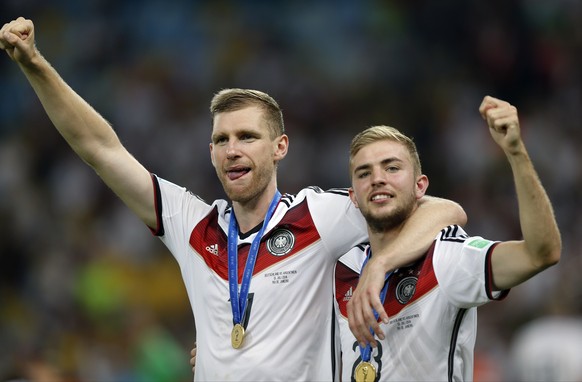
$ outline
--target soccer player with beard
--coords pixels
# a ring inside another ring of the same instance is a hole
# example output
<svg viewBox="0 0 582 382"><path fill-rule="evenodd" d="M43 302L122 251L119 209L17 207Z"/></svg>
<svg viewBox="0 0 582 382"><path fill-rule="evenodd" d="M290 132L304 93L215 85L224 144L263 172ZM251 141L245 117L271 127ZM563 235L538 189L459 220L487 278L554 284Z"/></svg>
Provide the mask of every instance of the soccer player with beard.
<svg viewBox="0 0 582 382"><path fill-rule="evenodd" d="M506 154L512 170L518 199L523 240L500 242L469 235L458 225L447 226L437 235L433 244L421 259L383 275L385 283L381 293L384 308L390 318L387 323L381 323L384 339L370 341L372 346L356 339L357 329L347 319L351 296L357 285L362 268L369 267L377 253L400 233L408 218L413 215L429 184L427 176L422 174L419 158L414 141L392 127L376 126L363 131L353 139L350 151L351 198L367 220L370 244L356 246L338 261L335 272L335 303L340 327L343 381L473 380L473 357L476 334L477 307L490 301L503 299L509 290L559 261L561 249L560 235L549 199L539 180L521 137L516 108L504 101L487 96L479 108L494 140Z"/></svg>

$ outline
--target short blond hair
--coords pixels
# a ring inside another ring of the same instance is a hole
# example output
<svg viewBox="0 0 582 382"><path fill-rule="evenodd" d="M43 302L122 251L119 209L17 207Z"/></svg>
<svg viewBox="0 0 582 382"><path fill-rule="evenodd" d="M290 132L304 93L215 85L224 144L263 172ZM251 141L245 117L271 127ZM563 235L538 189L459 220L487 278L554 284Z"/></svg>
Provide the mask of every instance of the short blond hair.
<svg viewBox="0 0 582 382"><path fill-rule="evenodd" d="M221 90L214 95L211 101L210 108L213 120L216 115L220 113L239 110L251 106L257 106L263 110L265 120L270 130L273 139L285 133L282 111L279 105L274 98L263 92L251 89L230 88Z"/></svg>
<svg viewBox="0 0 582 382"><path fill-rule="evenodd" d="M411 157L416 177L422 173L421 164L417 148L413 140L394 127L383 125L378 125L367 128L356 135L352 140L350 147L350 172L353 158L363 147L378 141L387 140L398 142L404 145Z"/></svg>

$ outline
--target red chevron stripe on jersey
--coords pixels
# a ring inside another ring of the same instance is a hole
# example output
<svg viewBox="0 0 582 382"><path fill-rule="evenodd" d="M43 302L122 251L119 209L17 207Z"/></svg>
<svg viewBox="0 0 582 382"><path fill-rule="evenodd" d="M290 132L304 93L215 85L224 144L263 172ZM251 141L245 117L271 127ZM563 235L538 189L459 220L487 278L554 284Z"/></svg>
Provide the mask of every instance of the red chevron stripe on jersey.
<svg viewBox="0 0 582 382"><path fill-rule="evenodd" d="M420 298L431 291L438 283L434 272L432 260L434 249L434 243L427 252L427 254L416 263L408 267L400 268L391 275L389 282L389 287L384 304L384 308L389 316L393 316L397 314L408 305L413 303ZM357 286L360 274L344 264L341 261L336 264L335 277L336 298L342 315L347 318L347 305L353 292ZM361 256L365 256L364 251Z"/></svg>
<svg viewBox="0 0 582 382"><path fill-rule="evenodd" d="M287 260L306 247L321 239L310 214L307 202L304 201L288 211L280 222L266 233L261 241L253 275L257 274L276 263ZM204 260L207 265L222 279L228 280L227 235L218 225L218 212L215 207L192 231L189 242L191 246ZM292 233L294 241L293 247L287 253L274 255L267 249L267 241L282 228ZM242 276L251 244L244 244L239 247L238 274L239 272L239 280ZM208 243L216 243L217 247L207 248ZM287 208L280 204L278 208Z"/></svg>
<svg viewBox="0 0 582 382"><path fill-rule="evenodd" d="M388 316L394 316L408 305L413 303L435 288L438 283L435 275L432 261L435 244L433 243L426 255L412 266L400 268L392 274L388 292L384 307ZM411 287L412 294L408 296L406 288ZM409 280L415 281L411 284Z"/></svg>

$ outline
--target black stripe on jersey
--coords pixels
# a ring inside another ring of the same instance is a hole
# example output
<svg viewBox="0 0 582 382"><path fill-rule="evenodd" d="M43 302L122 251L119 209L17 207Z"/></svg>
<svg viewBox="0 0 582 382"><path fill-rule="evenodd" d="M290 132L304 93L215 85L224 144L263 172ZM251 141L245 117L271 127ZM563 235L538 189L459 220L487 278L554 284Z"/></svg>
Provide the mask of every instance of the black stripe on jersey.
<svg viewBox="0 0 582 382"><path fill-rule="evenodd" d="M510 290L502 290L498 297L496 299L493 295L494 288L493 283L493 279L491 265L491 257L493 250L499 243L499 241L490 246L486 253L485 268L485 288L487 296L490 300L494 300L498 301L502 300L506 298Z"/></svg>
<svg viewBox="0 0 582 382"><path fill-rule="evenodd" d="M331 193L345 196L349 196L348 188L331 188L324 191L320 187L316 186L308 186L307 188L312 190L316 192L317 193Z"/></svg>
<svg viewBox="0 0 582 382"><path fill-rule="evenodd" d="M325 192L329 193L336 194L344 196L349 196L349 192L347 188L332 188L325 191Z"/></svg>
<svg viewBox="0 0 582 382"><path fill-rule="evenodd" d="M320 187L316 186L308 186L307 188L312 190L318 193L322 193L323 191Z"/></svg>
<svg viewBox="0 0 582 382"><path fill-rule="evenodd" d="M152 182L153 182L154 194L155 210L157 223L157 227L154 229L150 228L153 234L160 237L164 236L165 232L163 224L162 213L162 200L160 188L158 179L155 174L151 174Z"/></svg>
<svg viewBox="0 0 582 382"><path fill-rule="evenodd" d="M332 324L331 327L331 347L330 351L332 371L332 375L334 380L336 380L336 370L338 366L336 364L337 355L336 352L336 325ZM332 312L332 323L335 323L337 322L337 319L335 311L335 307L333 307ZM332 294L332 304L334 306L333 301L335 297ZM339 351L341 352L341 346ZM341 379L341 374L340 377Z"/></svg>
<svg viewBox="0 0 582 382"><path fill-rule="evenodd" d="M464 233L460 233L459 230L461 228L457 225L451 225L441 230L441 232L440 241L463 242L468 236Z"/></svg>
<svg viewBox="0 0 582 382"><path fill-rule="evenodd" d="M281 197L280 202L284 203L287 207L288 208L290 208L295 198L295 196L290 194L285 194Z"/></svg>
<svg viewBox="0 0 582 382"><path fill-rule="evenodd" d="M460 309L456 317L451 337L449 353L448 358L448 381L451 382L453 381L454 364L454 358L458 336L459 331L464 317L468 309Z"/></svg>
<svg viewBox="0 0 582 382"><path fill-rule="evenodd" d="M249 293L247 297L247 303L245 311L242 318L241 323L244 329L246 330L250 318L250 314L254 298L254 293ZM234 321L233 319L233 324L235 324Z"/></svg>
<svg viewBox="0 0 582 382"><path fill-rule="evenodd" d="M361 243L356 245L356 247L363 251L364 251L369 244L369 242L363 242Z"/></svg>

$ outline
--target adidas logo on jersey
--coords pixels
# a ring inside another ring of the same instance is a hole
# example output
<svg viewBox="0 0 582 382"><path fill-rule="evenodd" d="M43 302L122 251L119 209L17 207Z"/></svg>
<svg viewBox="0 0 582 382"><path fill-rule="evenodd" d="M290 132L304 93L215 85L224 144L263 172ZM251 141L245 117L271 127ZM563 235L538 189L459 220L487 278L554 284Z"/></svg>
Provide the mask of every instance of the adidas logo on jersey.
<svg viewBox="0 0 582 382"><path fill-rule="evenodd" d="M213 244L211 245L206 247L205 249L209 252L215 255L218 255L218 244Z"/></svg>
<svg viewBox="0 0 582 382"><path fill-rule="evenodd" d="M343 301L346 302L350 300L353 294L353 289L351 286L350 288L345 294L343 298Z"/></svg>

